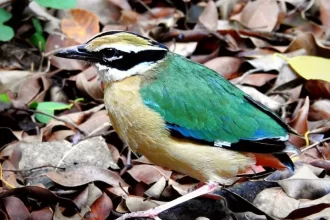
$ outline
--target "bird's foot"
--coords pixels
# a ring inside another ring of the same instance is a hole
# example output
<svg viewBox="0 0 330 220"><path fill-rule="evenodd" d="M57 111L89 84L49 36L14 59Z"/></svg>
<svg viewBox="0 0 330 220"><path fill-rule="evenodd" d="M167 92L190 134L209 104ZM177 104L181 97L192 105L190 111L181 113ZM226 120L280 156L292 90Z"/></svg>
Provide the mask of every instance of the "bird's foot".
<svg viewBox="0 0 330 220"><path fill-rule="evenodd" d="M124 220L130 218L135 218L140 217L151 218L159 220L159 219L158 215L164 211L187 201L194 198L213 192L217 187L219 183L212 182L210 182L203 186L202 186L194 191L187 194L176 199L172 201L154 208L149 210L143 211L134 212L125 214L115 220Z"/></svg>

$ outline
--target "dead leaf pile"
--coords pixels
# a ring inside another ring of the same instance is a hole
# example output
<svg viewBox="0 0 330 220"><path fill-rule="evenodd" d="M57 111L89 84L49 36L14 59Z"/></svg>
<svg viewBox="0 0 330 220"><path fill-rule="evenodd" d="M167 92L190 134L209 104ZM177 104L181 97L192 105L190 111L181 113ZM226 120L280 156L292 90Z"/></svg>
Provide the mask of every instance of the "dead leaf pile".
<svg viewBox="0 0 330 220"><path fill-rule="evenodd" d="M295 173L288 170L281 172L259 166L240 176L237 183L215 193L227 201L204 198L196 198L160 214L161 219L326 219L330 216L330 65L330 0L239 0L197 1L97 0L67 0L54 7L56 1L22 0L19 5L16 1L0 1L0 28L12 28L15 36L9 41L2 41L4 32L0 32L0 219L87 220L117 219L122 213L149 209L188 193L198 185L197 181L190 177L155 165L146 159L132 154L120 140L109 121L103 102L103 86L94 67L84 62L51 56L55 50L83 43L101 31L125 30L134 32L161 42L171 50L216 71L252 97L274 111L293 128L306 138L290 137L290 141L302 151L301 155L290 155L296 166Z"/></svg>

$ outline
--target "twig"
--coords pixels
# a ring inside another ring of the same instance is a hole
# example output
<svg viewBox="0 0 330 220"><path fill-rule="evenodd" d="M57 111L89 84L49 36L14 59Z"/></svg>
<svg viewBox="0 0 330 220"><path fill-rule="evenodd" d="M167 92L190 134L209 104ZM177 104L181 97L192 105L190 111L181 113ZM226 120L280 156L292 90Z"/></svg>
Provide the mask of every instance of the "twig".
<svg viewBox="0 0 330 220"><path fill-rule="evenodd" d="M29 169L20 169L16 170L10 169L3 169L3 171L8 171L17 173L15 172L30 172L37 169L48 168L48 167L51 168L61 169L65 170L67 168L61 167L59 167L51 165L44 165L42 166L36 167Z"/></svg>
<svg viewBox="0 0 330 220"><path fill-rule="evenodd" d="M68 195L76 193L78 190L59 190L57 191L50 191L53 193L57 195Z"/></svg>
<svg viewBox="0 0 330 220"><path fill-rule="evenodd" d="M61 167L60 166L63 162L66 157L78 146L82 143L81 142L77 144L72 146L72 148L65 153L59 162L57 166L57 167ZM54 170L57 171L57 168Z"/></svg>
<svg viewBox="0 0 330 220"><path fill-rule="evenodd" d="M148 12L154 17L155 17L155 14L154 14L149 6L141 0L135 0L138 2L146 9L147 9Z"/></svg>
<svg viewBox="0 0 330 220"><path fill-rule="evenodd" d="M83 220L85 220L84 216L82 216L82 215L77 209L76 211L78 216Z"/></svg>
<svg viewBox="0 0 330 220"><path fill-rule="evenodd" d="M256 72L261 71L261 69L252 69L246 72L241 76L234 81L235 84L241 84L244 79L249 75Z"/></svg>
<svg viewBox="0 0 330 220"><path fill-rule="evenodd" d="M0 179L3 183L5 185L11 189L17 188L16 187L12 185L5 180L2 175L2 166L0 163Z"/></svg>
<svg viewBox="0 0 330 220"><path fill-rule="evenodd" d="M326 138L309 146L304 148L304 149L301 150L301 154L302 153L314 147L315 147L320 144L327 141L330 141L330 137ZM294 154L289 157L292 158L298 155L297 154L297 153Z"/></svg>
<svg viewBox="0 0 330 220"><path fill-rule="evenodd" d="M115 132L115 130L111 130L104 133L98 134L92 134L92 135L90 134L87 136L81 139L79 139L77 143L73 145L75 145L79 143L79 142L84 141L88 139L101 136L105 136Z"/></svg>
<svg viewBox="0 0 330 220"><path fill-rule="evenodd" d="M132 151L131 150L128 146L125 146L125 148L128 147L128 150L126 162L125 166L121 171L119 175L121 176L127 172L127 169L128 171L131 167L132 169L131 155Z"/></svg>
<svg viewBox="0 0 330 220"><path fill-rule="evenodd" d="M54 116L44 112L36 110L24 108L17 108L13 107L10 109L25 111L25 112L29 112L35 114L42 114L52 118L56 120L60 121L64 123L72 126L73 127L85 136L87 136L86 132L85 132L78 127L79 126L74 123L75 122L70 122L66 120L56 116Z"/></svg>
<svg viewBox="0 0 330 220"><path fill-rule="evenodd" d="M104 133L98 134L98 132L109 126L111 126L111 123L107 122L106 122L103 124L102 125L91 132L83 138L79 139L77 143L76 144L87 139L94 138L92 137L104 136L112 133L116 131L112 130L111 130Z"/></svg>
<svg viewBox="0 0 330 220"><path fill-rule="evenodd" d="M128 197L129 195L129 193L125 191L125 190L120 182L119 181L119 186Z"/></svg>

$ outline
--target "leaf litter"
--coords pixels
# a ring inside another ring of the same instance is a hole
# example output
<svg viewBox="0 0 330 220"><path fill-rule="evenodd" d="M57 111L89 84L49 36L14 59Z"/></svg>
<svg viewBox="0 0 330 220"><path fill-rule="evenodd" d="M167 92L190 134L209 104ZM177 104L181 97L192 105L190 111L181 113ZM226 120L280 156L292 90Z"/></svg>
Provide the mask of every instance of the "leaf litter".
<svg viewBox="0 0 330 220"><path fill-rule="evenodd" d="M241 176L237 183L215 193L225 198L227 206L220 200L197 198L180 205L161 214L160 219L321 219L330 217L329 177L330 173L330 99L330 84L328 71L330 64L329 30L330 6L327 0L313 1L276 0L166 1L130 1L126 0L90 1L81 0L70 1L71 9L66 4L41 1L23 1L22 8L12 1L1 5L9 21L4 22L6 27L15 29L13 40L0 43L0 125L1 129L0 180L1 184L0 219L113 219L128 211L146 210L190 192L197 185L197 181L185 175L159 167L142 157L135 155L130 159L127 147L122 143L113 129L103 105L103 87L94 68L84 62L59 58L50 55L57 49L82 43L101 31L129 30L162 42L173 51L203 64L219 73L257 100L273 110L302 135L305 139L291 137L290 141L301 148L301 155L291 155L297 168L294 173L289 171L281 172L259 167ZM38 39L46 39L45 53L30 39L38 31ZM60 103L61 108L49 108L48 103ZM31 103L36 103L39 109L31 109ZM24 18L20 12L26 8Z"/></svg>

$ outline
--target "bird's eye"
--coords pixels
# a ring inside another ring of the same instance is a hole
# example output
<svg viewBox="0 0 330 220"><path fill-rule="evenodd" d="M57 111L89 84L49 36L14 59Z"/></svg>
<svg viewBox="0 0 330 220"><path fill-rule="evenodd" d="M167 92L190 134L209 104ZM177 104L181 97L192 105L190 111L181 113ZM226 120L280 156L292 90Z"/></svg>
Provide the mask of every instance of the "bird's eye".
<svg viewBox="0 0 330 220"><path fill-rule="evenodd" d="M117 50L116 49L108 48L110 49L106 49L102 50L103 58L103 59L107 59L111 58L117 54Z"/></svg>

